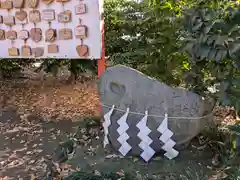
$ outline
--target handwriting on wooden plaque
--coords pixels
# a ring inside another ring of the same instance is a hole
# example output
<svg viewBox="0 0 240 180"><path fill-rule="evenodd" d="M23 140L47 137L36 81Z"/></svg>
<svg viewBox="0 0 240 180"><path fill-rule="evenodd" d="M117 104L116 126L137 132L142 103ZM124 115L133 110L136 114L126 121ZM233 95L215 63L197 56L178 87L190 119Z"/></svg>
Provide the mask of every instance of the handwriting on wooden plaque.
<svg viewBox="0 0 240 180"><path fill-rule="evenodd" d="M36 10L33 10L29 12L29 21L33 23L37 23L41 21L41 18L40 11Z"/></svg>
<svg viewBox="0 0 240 180"><path fill-rule="evenodd" d="M86 4L82 3L80 3L80 4L75 6L75 11L76 15L83 14L87 12Z"/></svg>
<svg viewBox="0 0 240 180"><path fill-rule="evenodd" d="M17 9L23 8L24 4L24 0L13 0L12 3L13 1L13 7L15 8L19 8Z"/></svg>
<svg viewBox="0 0 240 180"><path fill-rule="evenodd" d="M69 40L73 38L72 35L72 29L66 28L62 28L64 29L60 29L59 32L59 39L62 40Z"/></svg>
<svg viewBox="0 0 240 180"><path fill-rule="evenodd" d="M18 38L22 40L27 40L29 37L29 32L26 30L21 30L18 34Z"/></svg>
<svg viewBox="0 0 240 180"><path fill-rule="evenodd" d="M27 24L27 12L25 11L19 10L21 11L16 11L15 14L15 18L16 24Z"/></svg>
<svg viewBox="0 0 240 180"><path fill-rule="evenodd" d="M57 34L55 29L49 28L51 29L47 29L45 32L45 41L48 42L54 42L56 39L56 34Z"/></svg>
<svg viewBox="0 0 240 180"><path fill-rule="evenodd" d="M59 50L58 45L54 44L49 44L48 47L48 53L58 53Z"/></svg>
<svg viewBox="0 0 240 180"><path fill-rule="evenodd" d="M76 50L79 56L81 57L85 57L89 56L89 53L88 46L84 45L78 45L76 48Z"/></svg>
<svg viewBox="0 0 240 180"><path fill-rule="evenodd" d="M3 23L8 26L11 26L15 24L15 21L14 16L12 16L8 15L10 16L4 16L3 19Z"/></svg>
<svg viewBox="0 0 240 180"><path fill-rule="evenodd" d="M25 57L27 57L31 56L32 52L30 47L28 46L22 46L21 51L21 55Z"/></svg>
<svg viewBox="0 0 240 180"><path fill-rule="evenodd" d="M2 29L0 29L0 40L5 40L5 31Z"/></svg>
<svg viewBox="0 0 240 180"><path fill-rule="evenodd" d="M67 10L58 14L58 22L62 23L66 23L71 22L72 16L72 15L71 11Z"/></svg>
<svg viewBox="0 0 240 180"><path fill-rule="evenodd" d="M19 49L14 47L10 48L8 48L8 55L11 56L19 56Z"/></svg>
<svg viewBox="0 0 240 180"><path fill-rule="evenodd" d="M39 57L43 56L44 52L44 48L40 47L35 47L37 48L32 48L32 55L35 57Z"/></svg>
<svg viewBox="0 0 240 180"><path fill-rule="evenodd" d="M49 4L53 2L53 0L40 0L45 4Z"/></svg>
<svg viewBox="0 0 240 180"><path fill-rule="evenodd" d="M48 22L55 20L55 11L52 9L46 9L42 11L42 19L46 21L50 21Z"/></svg>
<svg viewBox="0 0 240 180"><path fill-rule="evenodd" d="M2 1L1 2L1 8L4 9L8 9L9 10L13 8L13 4L11 0L4 0Z"/></svg>
<svg viewBox="0 0 240 180"><path fill-rule="evenodd" d="M6 38L10 40L16 40L17 38L17 32L13 30L10 30L6 32Z"/></svg>
<svg viewBox="0 0 240 180"><path fill-rule="evenodd" d="M87 37L87 27L83 25L80 25L76 27L75 30L75 37L79 39L83 39Z"/></svg>
<svg viewBox="0 0 240 180"><path fill-rule="evenodd" d="M27 0L28 2L28 7L31 8L36 8L38 6L39 0Z"/></svg>
<svg viewBox="0 0 240 180"><path fill-rule="evenodd" d="M33 41L37 42L41 41L42 37L42 30L39 28L32 28L30 31L30 36Z"/></svg>

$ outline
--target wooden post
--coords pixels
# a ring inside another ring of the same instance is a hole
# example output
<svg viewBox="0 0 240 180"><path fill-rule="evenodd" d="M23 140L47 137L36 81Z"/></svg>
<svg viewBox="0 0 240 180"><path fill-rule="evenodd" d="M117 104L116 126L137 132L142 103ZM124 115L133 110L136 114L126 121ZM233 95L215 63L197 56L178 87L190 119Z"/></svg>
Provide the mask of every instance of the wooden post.
<svg viewBox="0 0 240 180"><path fill-rule="evenodd" d="M100 77L103 72L104 72L106 67L105 66L105 52L104 37L104 23L102 23L102 48L101 59L98 60L98 77Z"/></svg>
<svg viewBox="0 0 240 180"><path fill-rule="evenodd" d="M105 45L104 38L105 34L104 29L104 10L103 6L104 4L104 0L100 0L98 1L99 3L99 8L101 20L100 25L102 35L101 40L102 38L102 46L101 59L98 60L98 78L100 78L101 74L104 72L106 67L105 66Z"/></svg>

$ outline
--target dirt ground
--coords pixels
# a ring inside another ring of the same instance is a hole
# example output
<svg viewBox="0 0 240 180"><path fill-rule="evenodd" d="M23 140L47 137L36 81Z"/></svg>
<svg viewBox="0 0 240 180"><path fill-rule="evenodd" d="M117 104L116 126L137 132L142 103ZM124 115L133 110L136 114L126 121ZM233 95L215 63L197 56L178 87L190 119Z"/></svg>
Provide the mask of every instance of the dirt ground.
<svg viewBox="0 0 240 180"><path fill-rule="evenodd" d="M54 148L56 148L60 141L64 140L69 133L74 133L78 127L82 124L81 119L84 117L95 116L99 116L99 102L96 87L96 82L87 82L83 84L69 85L57 84L53 87L52 83L43 87L33 82L19 80L17 81L9 81L1 82L0 93L1 101L0 103L2 107L0 117L0 177L9 177L9 179L21 179L26 180L31 179L31 175L39 177L44 175L48 161L51 159ZM78 146L74 157L67 162L69 165L68 169L76 170L111 172L122 172L121 171L133 173L140 178L146 178L150 177L161 180L161 179L174 180L178 179L195 180L207 180L212 171L210 167L213 154L209 149L197 150L190 146L188 149L181 151L180 156L175 159L170 161L158 156L148 164L137 158L131 157L121 158L117 153L110 149L106 150L102 149L102 133L99 129L95 129L96 133L90 138L82 135L82 139L88 142Z"/></svg>

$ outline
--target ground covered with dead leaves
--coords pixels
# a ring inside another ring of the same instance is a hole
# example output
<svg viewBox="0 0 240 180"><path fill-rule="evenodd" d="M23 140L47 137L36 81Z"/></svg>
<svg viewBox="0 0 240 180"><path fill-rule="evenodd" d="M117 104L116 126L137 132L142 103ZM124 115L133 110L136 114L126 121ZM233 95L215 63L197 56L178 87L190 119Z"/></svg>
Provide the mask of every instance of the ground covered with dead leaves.
<svg viewBox="0 0 240 180"><path fill-rule="evenodd" d="M15 179L34 180L38 179L43 180L49 177L49 173L55 171L54 178L69 177L65 180L81 180L90 179L84 173L90 173L94 176L92 179L97 180L106 173L116 173L111 177L116 177L123 180L125 173L129 174L137 180L143 179L186 180L208 180L214 172L212 166L212 159L215 152L208 148L199 148L193 145L186 149L181 151L180 156L173 160L169 161L161 156L157 156L148 164L144 163L141 159L134 157L129 157L123 158L110 148L106 149L102 149L102 131L100 123L95 122L100 121L99 112L99 102L96 87L96 81L87 82L83 84L79 83L73 85L61 84L48 84L43 87L36 82L32 82L24 80L11 80L1 82L0 93L0 103L1 107L0 122L0 177L5 180ZM56 155L56 148L59 147L59 143L68 141L70 139L75 141L74 152L67 153L67 158L59 163L52 163ZM231 110L218 109L215 114L215 119L220 122L224 119L228 122L234 121L234 114ZM68 176L77 171L79 177Z"/></svg>

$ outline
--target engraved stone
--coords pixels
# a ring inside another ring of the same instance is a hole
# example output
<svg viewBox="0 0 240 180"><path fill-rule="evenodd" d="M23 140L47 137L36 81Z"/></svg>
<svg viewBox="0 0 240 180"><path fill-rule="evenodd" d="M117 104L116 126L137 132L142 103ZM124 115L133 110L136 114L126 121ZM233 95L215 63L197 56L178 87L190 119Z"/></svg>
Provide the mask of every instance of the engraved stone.
<svg viewBox="0 0 240 180"><path fill-rule="evenodd" d="M161 135L157 129L165 118L165 112L168 112L168 128L174 135L170 138L175 141L177 146L187 143L193 138L201 132L212 118L212 116L201 118L197 118L211 113L213 109L214 105L211 100L205 100L200 96L192 92L187 91L183 89L171 87L154 79L149 77L138 71L128 67L119 65L107 69L105 72L101 74L98 89L99 87L100 103L110 106L108 107L102 106L102 110L103 114L108 113L113 104L117 109L121 109L126 112L127 108L130 108L130 112L138 112L143 114L148 109L148 115L147 126L153 131L148 135L153 141L151 147L157 153L162 151L163 144L159 139L160 135ZM128 142L132 148L130 154L135 155L141 155L142 150L139 146L140 141L137 135L139 131L136 126L143 117L143 115L137 115L131 114L127 119L127 123L130 127L127 132L129 136ZM115 110L111 117L111 124L108 129L109 131L109 140L112 146L117 150L121 147L117 140L119 136L117 130L119 126L116 121L125 113ZM160 117L154 117L149 115L162 116ZM184 117L180 119L177 117Z"/></svg>

